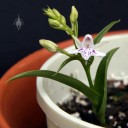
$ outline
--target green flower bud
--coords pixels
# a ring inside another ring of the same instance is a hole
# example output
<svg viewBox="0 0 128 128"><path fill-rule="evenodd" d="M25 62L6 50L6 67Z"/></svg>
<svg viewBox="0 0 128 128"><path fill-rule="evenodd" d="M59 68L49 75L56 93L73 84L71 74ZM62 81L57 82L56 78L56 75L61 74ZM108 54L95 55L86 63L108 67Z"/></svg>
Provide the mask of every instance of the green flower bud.
<svg viewBox="0 0 128 128"><path fill-rule="evenodd" d="M64 24L66 24L66 20L64 16L61 15L61 22Z"/></svg>
<svg viewBox="0 0 128 128"><path fill-rule="evenodd" d="M55 27L59 27L60 26L60 22L58 20L54 20L49 18L48 21L50 25L50 26Z"/></svg>
<svg viewBox="0 0 128 128"><path fill-rule="evenodd" d="M47 9L47 11L52 12L52 10L49 6Z"/></svg>
<svg viewBox="0 0 128 128"><path fill-rule="evenodd" d="M74 23L77 19L78 17L78 12L75 7L76 6L72 6L71 11L70 18L70 22Z"/></svg>
<svg viewBox="0 0 128 128"><path fill-rule="evenodd" d="M49 40L42 39L40 40L39 41L40 45L47 49L49 51L53 52L57 52L58 48L58 46L53 42Z"/></svg>
<svg viewBox="0 0 128 128"><path fill-rule="evenodd" d="M57 20L54 20L49 18L48 21L50 26L56 29L61 30L65 30L66 29L64 25Z"/></svg>
<svg viewBox="0 0 128 128"><path fill-rule="evenodd" d="M45 15L46 15L52 19L56 19L56 16L53 11L49 8L47 9L45 9L43 10Z"/></svg>
<svg viewBox="0 0 128 128"><path fill-rule="evenodd" d="M54 14L59 18L60 18L61 14L55 9L53 9Z"/></svg>

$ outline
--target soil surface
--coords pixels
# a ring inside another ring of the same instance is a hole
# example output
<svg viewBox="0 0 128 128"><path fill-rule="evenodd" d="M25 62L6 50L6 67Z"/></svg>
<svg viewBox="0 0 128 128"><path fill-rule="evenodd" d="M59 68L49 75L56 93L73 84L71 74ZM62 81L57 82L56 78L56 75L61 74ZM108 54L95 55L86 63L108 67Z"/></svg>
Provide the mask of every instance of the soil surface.
<svg viewBox="0 0 128 128"><path fill-rule="evenodd" d="M128 86L123 84L123 82L121 81L108 81L108 93L106 111L106 116L107 128L128 128ZM92 106L90 101L82 94L76 91L72 90L71 89L72 96L73 97L69 99L71 100L67 100L62 103L58 103L58 106L65 111L73 116L74 116L80 119L94 124L99 125L99 123L97 119L92 110ZM116 86L117 85L119 86Z"/></svg>

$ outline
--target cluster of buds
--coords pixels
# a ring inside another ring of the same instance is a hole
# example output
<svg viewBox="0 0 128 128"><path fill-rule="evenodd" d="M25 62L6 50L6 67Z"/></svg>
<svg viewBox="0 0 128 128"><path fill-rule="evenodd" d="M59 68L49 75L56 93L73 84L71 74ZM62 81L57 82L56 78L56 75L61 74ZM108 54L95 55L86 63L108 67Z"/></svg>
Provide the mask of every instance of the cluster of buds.
<svg viewBox="0 0 128 128"><path fill-rule="evenodd" d="M48 17L48 21L50 26L54 28L59 30L63 30L65 31L70 35L74 35L74 31L75 33L76 29L74 29L74 27L78 18L78 13L75 7L73 6L72 5L70 17L70 21L72 26L71 28L66 24L66 20L64 16L56 9L52 8L54 9L52 9L48 7L48 8L43 10L45 15L49 16Z"/></svg>
<svg viewBox="0 0 128 128"><path fill-rule="evenodd" d="M64 16L60 14L61 13L57 11L59 10L53 9L52 9L48 7L47 9L44 9L44 14L48 16L49 17L48 20L50 26L56 29L63 30L65 30L65 27L66 21Z"/></svg>
<svg viewBox="0 0 128 128"><path fill-rule="evenodd" d="M76 35L76 33L78 33L77 25L78 13L77 9L73 6L72 6L70 15L70 19L71 27L70 27L66 24L66 20L64 16L56 9L54 8L52 9L48 7L48 8L43 10L45 15L48 16L48 21L50 26L54 28L59 30L63 30L73 38L75 42L76 38L74 38ZM42 39L39 41L42 46L48 50L52 52L60 52L69 56L74 56L70 54L64 50L60 48L59 48L57 44L49 40Z"/></svg>

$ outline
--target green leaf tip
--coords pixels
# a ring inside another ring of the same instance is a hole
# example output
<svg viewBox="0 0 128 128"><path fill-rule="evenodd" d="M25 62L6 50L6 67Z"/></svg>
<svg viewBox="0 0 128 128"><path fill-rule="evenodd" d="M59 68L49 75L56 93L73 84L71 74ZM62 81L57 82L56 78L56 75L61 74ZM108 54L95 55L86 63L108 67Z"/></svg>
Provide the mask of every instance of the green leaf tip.
<svg viewBox="0 0 128 128"><path fill-rule="evenodd" d="M98 44L106 33L116 24L120 22L120 19L116 21L114 21L110 23L100 31L96 37L94 39L94 44Z"/></svg>

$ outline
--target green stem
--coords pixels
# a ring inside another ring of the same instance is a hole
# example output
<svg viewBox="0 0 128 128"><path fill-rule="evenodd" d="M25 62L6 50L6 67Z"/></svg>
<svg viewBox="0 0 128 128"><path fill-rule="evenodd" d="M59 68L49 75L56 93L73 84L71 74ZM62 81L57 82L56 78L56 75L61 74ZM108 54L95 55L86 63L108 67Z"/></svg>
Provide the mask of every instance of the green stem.
<svg viewBox="0 0 128 128"><path fill-rule="evenodd" d="M79 61L81 62L84 69L85 70L88 81L91 88L93 88L93 84L90 72L90 67L85 65L85 61Z"/></svg>
<svg viewBox="0 0 128 128"><path fill-rule="evenodd" d="M100 119L99 120L102 127L103 125L105 128L106 124L105 115L104 114L100 114L96 116Z"/></svg>
<svg viewBox="0 0 128 128"><path fill-rule="evenodd" d="M76 55L70 54L66 51L58 47L57 50L57 51L61 52L61 53L66 55L70 57L74 57Z"/></svg>
<svg viewBox="0 0 128 128"><path fill-rule="evenodd" d="M78 21L74 22L76 23L71 23L71 26L73 34L75 37L78 37ZM71 34L71 36L72 36L72 35Z"/></svg>
<svg viewBox="0 0 128 128"><path fill-rule="evenodd" d="M78 21L76 21L75 24L75 36L78 37Z"/></svg>
<svg viewBox="0 0 128 128"><path fill-rule="evenodd" d="M91 88L93 88L93 85L91 76L90 71L90 67L88 67L86 71L87 77Z"/></svg>
<svg viewBox="0 0 128 128"><path fill-rule="evenodd" d="M70 36L74 35L73 34L73 32L69 26L65 25L65 29L66 27L65 31L69 33Z"/></svg>
<svg viewBox="0 0 128 128"><path fill-rule="evenodd" d="M65 27L65 31L69 33L70 37L71 36L73 35L73 31L71 29L68 25L63 23L60 19L56 19Z"/></svg>

